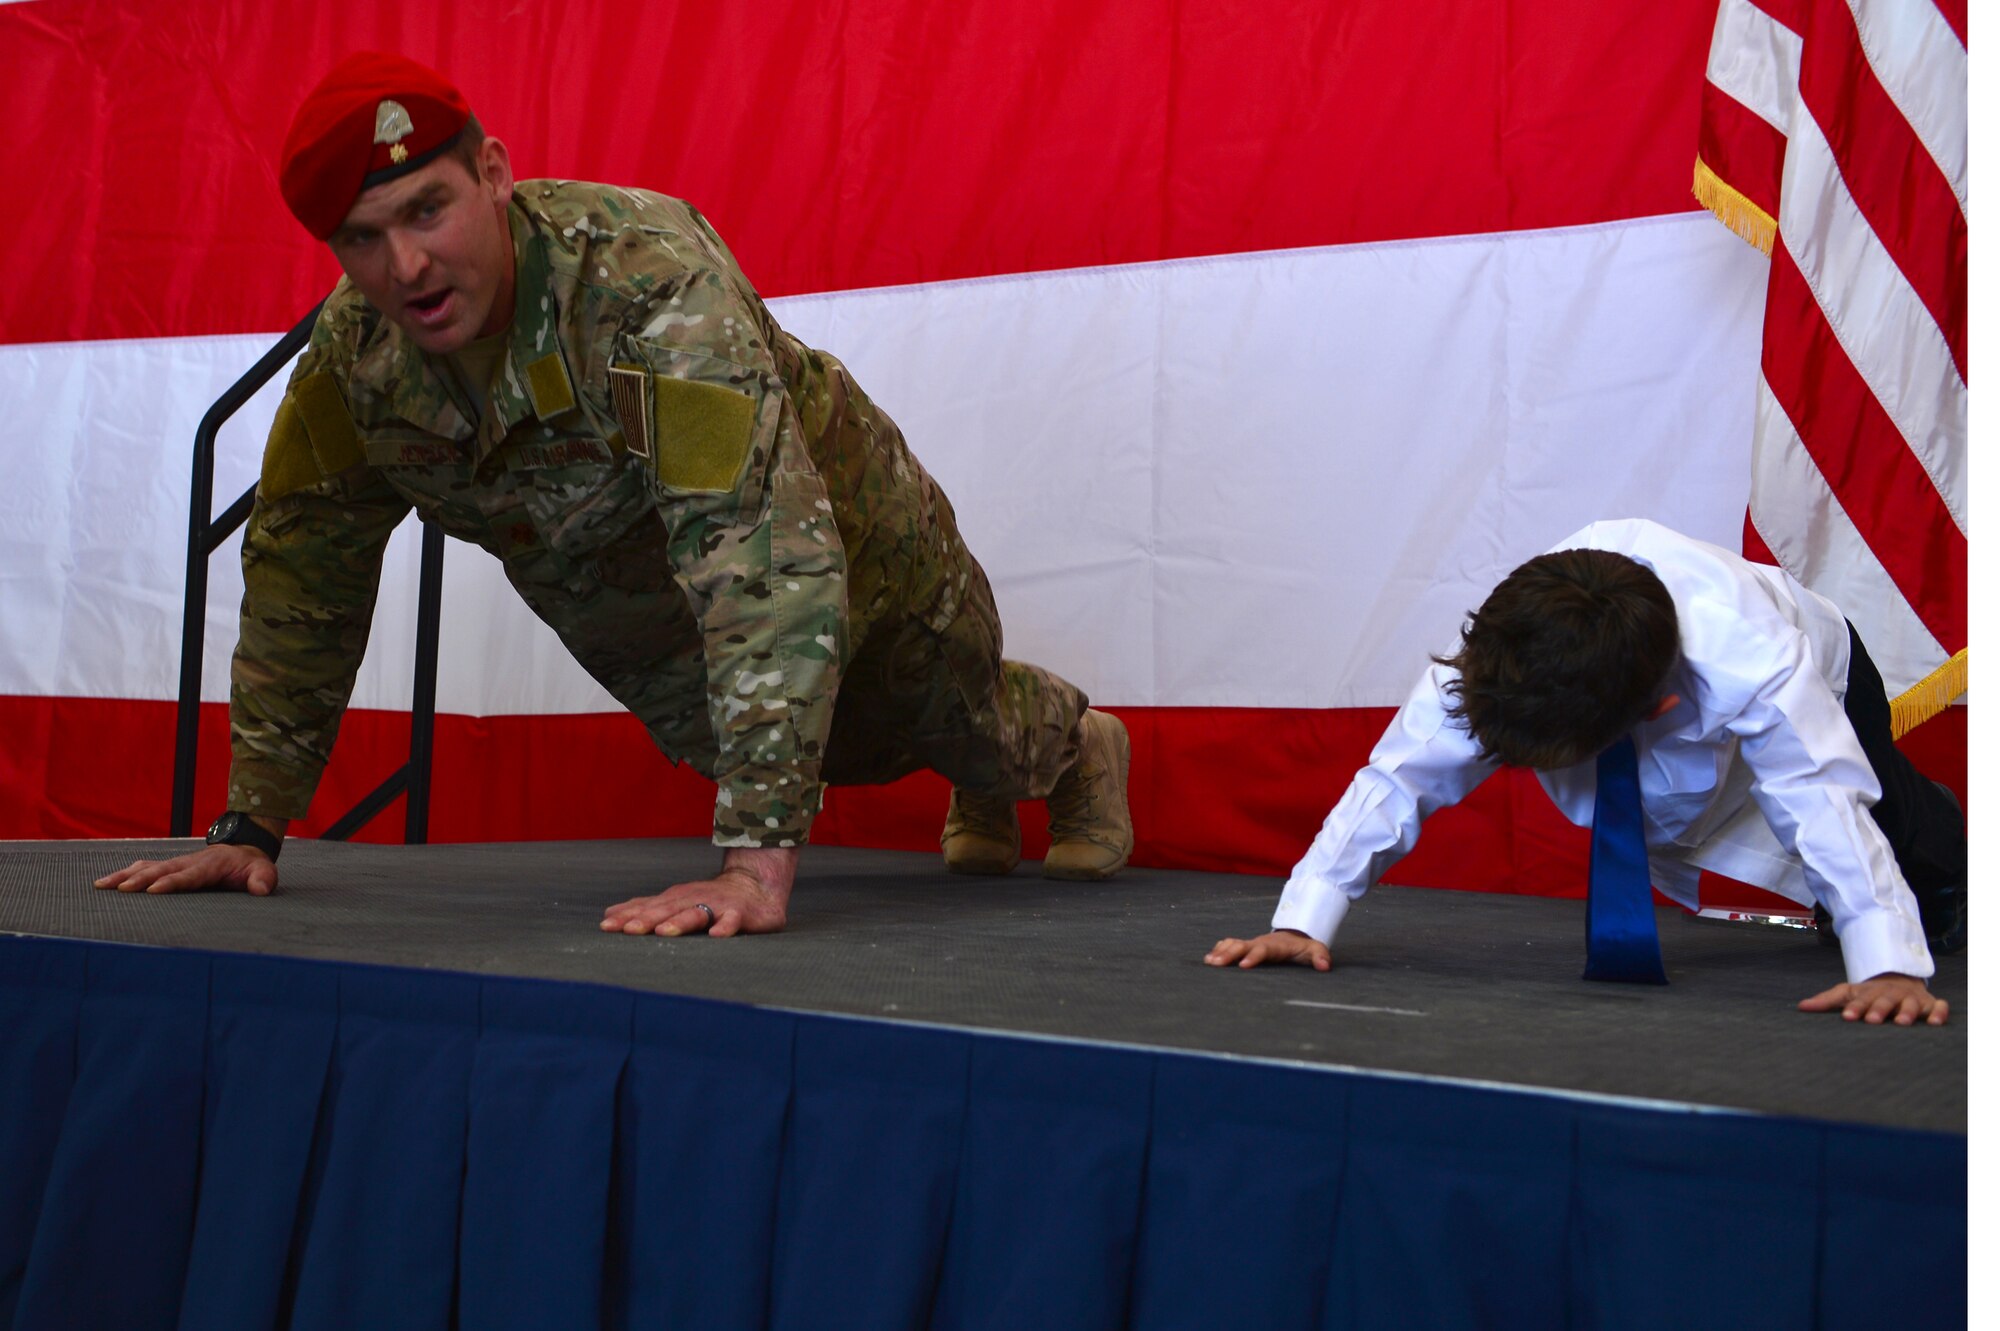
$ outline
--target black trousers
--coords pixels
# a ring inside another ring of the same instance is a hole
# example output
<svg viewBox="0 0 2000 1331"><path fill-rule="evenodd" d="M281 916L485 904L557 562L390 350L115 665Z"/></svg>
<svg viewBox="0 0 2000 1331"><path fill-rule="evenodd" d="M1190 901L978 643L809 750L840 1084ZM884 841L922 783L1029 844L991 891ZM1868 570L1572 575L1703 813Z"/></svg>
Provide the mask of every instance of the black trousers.
<svg viewBox="0 0 2000 1331"><path fill-rule="evenodd" d="M1850 621L1850 666L1844 710L1883 789L1882 799L1872 808L1873 817L1888 841L1924 915L1927 934L1932 931L1934 914L1941 896L1963 894L1968 874L1967 828L1965 818L1945 791L1921 774L1893 742L1890 709L1882 679Z"/></svg>

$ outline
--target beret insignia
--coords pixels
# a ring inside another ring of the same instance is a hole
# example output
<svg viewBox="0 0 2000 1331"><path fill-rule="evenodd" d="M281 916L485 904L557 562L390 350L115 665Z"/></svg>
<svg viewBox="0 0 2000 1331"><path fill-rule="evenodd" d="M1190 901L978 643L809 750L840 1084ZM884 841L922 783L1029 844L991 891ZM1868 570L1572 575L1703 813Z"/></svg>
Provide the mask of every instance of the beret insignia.
<svg viewBox="0 0 2000 1331"><path fill-rule="evenodd" d="M414 132L414 126L408 111L399 103L391 99L384 99L377 106L373 143L389 145L391 162L400 163L407 160L408 150L400 141Z"/></svg>

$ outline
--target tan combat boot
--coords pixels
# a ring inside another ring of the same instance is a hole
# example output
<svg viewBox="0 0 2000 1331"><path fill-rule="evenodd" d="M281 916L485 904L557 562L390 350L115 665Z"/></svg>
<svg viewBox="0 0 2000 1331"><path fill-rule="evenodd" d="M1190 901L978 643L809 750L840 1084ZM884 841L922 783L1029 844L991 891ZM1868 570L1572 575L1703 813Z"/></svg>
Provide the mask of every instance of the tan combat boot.
<svg viewBox="0 0 2000 1331"><path fill-rule="evenodd" d="M953 873L979 875L1004 875L1011 872L1019 862L1021 834L1015 803L1011 798L975 794L954 789L940 841L947 869Z"/></svg>
<svg viewBox="0 0 2000 1331"><path fill-rule="evenodd" d="M1047 800L1052 845L1044 863L1043 876L1055 879L1093 881L1109 877L1126 865L1133 847L1133 834L1126 792L1130 761L1130 745L1126 727L1114 716L1092 709L1084 714L1078 759L1058 780Z"/></svg>

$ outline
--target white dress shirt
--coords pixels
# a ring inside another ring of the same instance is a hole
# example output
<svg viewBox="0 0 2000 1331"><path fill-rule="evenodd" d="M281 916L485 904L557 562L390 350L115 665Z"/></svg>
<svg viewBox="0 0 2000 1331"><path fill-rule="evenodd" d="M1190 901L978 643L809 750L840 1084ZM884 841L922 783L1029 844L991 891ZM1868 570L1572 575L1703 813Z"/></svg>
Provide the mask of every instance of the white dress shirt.
<svg viewBox="0 0 2000 1331"><path fill-rule="evenodd" d="M1821 903L1831 913L1853 983L1890 971L1928 978L1933 969L1914 898L1869 810L1881 788L1843 710L1849 663L1848 628L1840 610L1784 573L1642 519L1595 523L1556 546L1623 553L1651 569L1669 591L1678 616L1682 656L1663 690L1681 701L1634 731L1652 882L1672 901L1697 909L1699 872L1706 869L1767 888L1802 904ZM1330 945L1352 902L1414 847L1424 818L1462 799L1493 771L1462 722L1448 717L1446 688L1457 672L1433 664L1419 681L1286 884L1271 926L1300 931ZM1569 821L1587 827L1593 815L1595 759L1536 776Z"/></svg>

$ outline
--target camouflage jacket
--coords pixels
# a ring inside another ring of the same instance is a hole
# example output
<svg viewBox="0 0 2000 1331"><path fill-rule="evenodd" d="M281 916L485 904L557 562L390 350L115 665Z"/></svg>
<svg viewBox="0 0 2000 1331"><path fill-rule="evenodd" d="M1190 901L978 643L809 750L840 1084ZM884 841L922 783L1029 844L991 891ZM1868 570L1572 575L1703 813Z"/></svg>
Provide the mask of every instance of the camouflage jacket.
<svg viewBox="0 0 2000 1331"><path fill-rule="evenodd" d="M687 203L646 192L574 182L522 181L510 209L517 269L515 316L483 420L463 389L342 279L325 306L275 419L242 552L246 591L232 675L231 808L301 818L324 767L364 649L385 542L409 510L499 557L511 584L597 681L640 718L662 749L719 782L713 833L721 846L801 845L822 799L820 768L843 668L874 624L913 614L942 627L955 615L969 565L946 498L837 360L806 347L779 328L712 227Z"/></svg>

